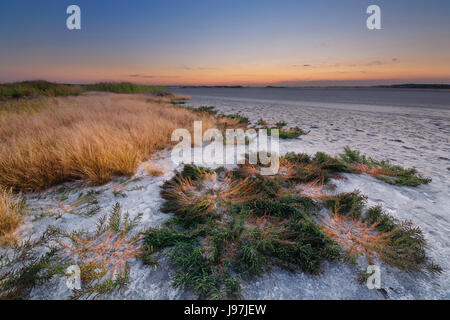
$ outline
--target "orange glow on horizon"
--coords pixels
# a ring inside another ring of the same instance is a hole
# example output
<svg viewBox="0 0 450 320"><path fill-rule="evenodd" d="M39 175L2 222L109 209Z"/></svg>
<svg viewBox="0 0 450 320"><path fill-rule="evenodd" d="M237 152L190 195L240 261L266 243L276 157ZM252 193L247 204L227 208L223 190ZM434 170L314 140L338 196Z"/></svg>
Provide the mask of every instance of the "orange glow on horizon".
<svg viewBox="0 0 450 320"><path fill-rule="evenodd" d="M271 62L266 64L262 63L256 63L244 66L239 65L210 68L187 69L170 67L164 67L148 68L138 71L134 68L116 66L112 67L105 66L84 68L68 66L64 69L52 67L48 65L42 68L34 68L30 71L29 67L23 67L15 70L14 76L16 80L35 79L45 79L51 81L74 83L87 83L105 81L122 81L147 84L200 85L264 85L288 82L351 81L410 79L450 79L450 64L443 64L437 61L426 64L419 64L413 61L398 62L394 61L382 62L378 61L372 62L367 62L312 63L308 65L296 65L292 63L285 63Z"/></svg>

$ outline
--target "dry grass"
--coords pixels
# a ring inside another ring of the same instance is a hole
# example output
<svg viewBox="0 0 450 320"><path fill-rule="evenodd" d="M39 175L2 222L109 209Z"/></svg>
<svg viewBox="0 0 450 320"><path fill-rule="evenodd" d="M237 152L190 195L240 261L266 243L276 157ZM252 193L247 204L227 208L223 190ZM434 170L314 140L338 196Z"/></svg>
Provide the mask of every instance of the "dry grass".
<svg viewBox="0 0 450 320"><path fill-rule="evenodd" d="M60 243L68 255L72 258L74 263L80 264L83 271L98 269L95 271L104 275L109 275L109 279L113 279L116 273L123 274L126 270L126 265L129 260L134 258L139 254L141 249L136 244L141 240L140 238L130 241L126 239L127 233L118 233L110 230L104 235L100 235L91 239L84 239L80 237L72 236L71 239L74 244Z"/></svg>
<svg viewBox="0 0 450 320"><path fill-rule="evenodd" d="M382 175L389 175L393 173L381 167L370 167L362 163L357 163L359 164L354 165L354 169L358 172L360 173L364 173L372 176L375 177Z"/></svg>
<svg viewBox="0 0 450 320"><path fill-rule="evenodd" d="M148 162L143 165L143 166L146 171L150 176L155 177L160 176L164 174L164 171L157 167L151 162Z"/></svg>
<svg viewBox="0 0 450 320"><path fill-rule="evenodd" d="M330 237L336 241L347 251L349 255L355 258L363 254L367 259L369 263L373 263L373 257L381 258L380 251L387 246L390 234L388 233L381 233L376 228L378 224L376 223L371 224L349 217L344 216L335 211L335 212L330 211L330 215L322 220L324 226L324 230Z"/></svg>
<svg viewBox="0 0 450 320"><path fill-rule="evenodd" d="M142 161L146 160L156 151L168 146L173 130L181 127L192 131L194 120L202 120L204 131L214 126L215 120L212 116L195 113L185 109L170 105L170 97L152 97L140 95L101 93L93 93L82 96L50 99L47 107L33 112L7 112L0 114L0 185L17 190L40 190L72 179L87 179L94 184L101 184L110 180L113 175L133 175Z"/></svg>
<svg viewBox="0 0 450 320"><path fill-rule="evenodd" d="M315 180L307 183L300 184L296 186L296 190L298 191L300 196L307 197L314 199L320 199L324 196L326 195L323 190L324 186L323 179L319 178Z"/></svg>
<svg viewBox="0 0 450 320"><path fill-rule="evenodd" d="M50 99L47 97L37 97L35 98L9 99L4 100L0 99L0 117L6 113L14 112L29 113L33 113L47 107L49 103Z"/></svg>
<svg viewBox="0 0 450 320"><path fill-rule="evenodd" d="M15 232L22 222L23 209L23 205L21 201L13 197L12 191L0 190L0 245L6 246L10 246L17 243L18 239Z"/></svg>

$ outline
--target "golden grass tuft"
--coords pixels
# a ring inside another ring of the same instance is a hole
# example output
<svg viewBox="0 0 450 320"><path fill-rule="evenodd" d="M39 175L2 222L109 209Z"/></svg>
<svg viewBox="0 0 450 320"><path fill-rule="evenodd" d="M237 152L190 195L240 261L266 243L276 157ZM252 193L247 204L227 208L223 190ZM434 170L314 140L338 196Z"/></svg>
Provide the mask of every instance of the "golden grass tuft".
<svg viewBox="0 0 450 320"><path fill-rule="evenodd" d="M133 175L142 161L146 160L156 151L169 145L172 132L178 128L193 129L193 121L202 120L204 131L215 126L215 120L212 116L197 113L171 105L167 97L158 98L141 95L102 93L91 93L81 96L49 99L46 107L32 113L24 112L6 112L0 114L0 185L17 190L35 191L76 179L87 179L95 185L106 183L115 175Z"/></svg>
<svg viewBox="0 0 450 320"><path fill-rule="evenodd" d="M10 246L15 244L18 242L18 238L15 232L22 223L23 209L23 202L19 199L15 199L11 191L3 190L0 189L0 245L6 246Z"/></svg>
<svg viewBox="0 0 450 320"><path fill-rule="evenodd" d="M324 189L324 185L323 178L321 179L319 178L315 180L310 182L297 185L296 188L300 196L307 197L314 199L320 199L324 196L326 195L323 190Z"/></svg>
<svg viewBox="0 0 450 320"><path fill-rule="evenodd" d="M375 177L382 175L389 175L393 173L381 167L370 167L362 163L359 163L353 166L356 171L360 173L364 173L372 176Z"/></svg>
<svg viewBox="0 0 450 320"><path fill-rule="evenodd" d="M338 242L349 255L355 258L362 255L365 256L369 263L373 263L373 258L381 258L382 249L387 246L390 234L388 233L381 233L376 228L378 224L376 223L371 224L339 214L336 210L335 212L330 211L330 215L322 219L322 223L324 227L324 231L333 239Z"/></svg>
<svg viewBox="0 0 450 320"><path fill-rule="evenodd" d="M154 164L150 162L143 164L143 167L150 176L155 177L159 176L164 175L164 171L154 165Z"/></svg>

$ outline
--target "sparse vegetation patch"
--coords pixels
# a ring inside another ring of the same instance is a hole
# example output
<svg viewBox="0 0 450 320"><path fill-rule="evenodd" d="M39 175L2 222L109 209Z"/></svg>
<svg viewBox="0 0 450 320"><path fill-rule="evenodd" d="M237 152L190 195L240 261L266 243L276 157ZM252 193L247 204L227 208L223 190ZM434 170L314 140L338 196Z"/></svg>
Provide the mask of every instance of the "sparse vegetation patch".
<svg viewBox="0 0 450 320"><path fill-rule="evenodd" d="M360 173L365 173L393 185L417 187L422 184L427 184L433 181L429 178L424 177L420 174L414 168L406 169L400 166L391 164L388 160L383 160L379 161L361 154L359 151L350 149L349 147L346 147L343 154L339 157L354 170Z"/></svg>
<svg viewBox="0 0 450 320"><path fill-rule="evenodd" d="M198 293L199 297L219 299L241 297L241 281L249 281L254 277L277 267L293 271L300 270L314 274L321 272L321 262L326 261L355 261L358 256L365 256L370 263L376 259L408 272L441 272L440 267L434 264L425 253L425 241L419 228L408 222L397 221L382 211L381 207L366 209L366 197L357 190L350 193L328 194L326 186L332 178L340 179L343 172L359 173L348 159L330 156L319 152L313 157L303 154L288 154L280 159L280 172L274 176L261 176L256 165L245 164L230 172L222 168L215 170L188 165L163 185L161 195L166 201L161 210L175 214L163 228L149 230L145 233L142 260L157 263L154 253L162 250L169 258L176 270L174 285L192 289ZM329 214L321 213L320 208L328 208Z"/></svg>
<svg viewBox="0 0 450 320"><path fill-rule="evenodd" d="M135 258L141 254L141 237L138 232L131 235L131 231L139 224L142 214L130 219L129 213L123 213L119 204L115 204L109 215L105 215L98 219L96 231L78 230L68 233L54 227L49 227L41 237L33 241L28 240L0 256L0 299L26 299L35 286L42 285L57 276L61 277L65 281L67 267L77 265L81 272L81 289L73 289L71 299L79 299L96 298L124 287L129 282L129 261Z"/></svg>

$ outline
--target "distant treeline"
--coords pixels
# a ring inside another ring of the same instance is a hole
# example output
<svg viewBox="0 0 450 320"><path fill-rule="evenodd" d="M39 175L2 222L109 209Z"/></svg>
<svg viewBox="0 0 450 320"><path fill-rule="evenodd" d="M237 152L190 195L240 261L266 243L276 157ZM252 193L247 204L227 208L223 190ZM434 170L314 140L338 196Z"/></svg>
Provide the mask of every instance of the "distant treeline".
<svg viewBox="0 0 450 320"><path fill-rule="evenodd" d="M382 88L401 88L420 89L450 89L450 85L448 84L400 84L396 85L383 85L377 86L375 87Z"/></svg>
<svg viewBox="0 0 450 320"><path fill-rule="evenodd" d="M312 89L316 88L321 89L331 88L335 89L342 88L356 88L354 89L363 88L389 88L424 89L450 89L450 84L399 84L397 85L388 85L366 86L312 86L284 86L268 85L263 88L271 89L288 89L303 88ZM232 85L228 86L224 85L211 86L203 85L186 85L184 86L174 86L181 88L231 88L235 89L244 88L261 88L263 87L257 87L237 85Z"/></svg>
<svg viewBox="0 0 450 320"><path fill-rule="evenodd" d="M78 95L85 91L102 91L118 93L140 93L151 92L160 95L166 95L167 91L165 87L157 86L140 85L123 82L108 82L92 84L82 85L64 84L54 83L42 80L37 80L35 81L28 81L9 83L0 84L0 98L21 98L30 97L49 96L53 97L60 96Z"/></svg>
<svg viewBox="0 0 450 320"><path fill-rule="evenodd" d="M85 85L81 85L82 89L86 91L102 91L118 93L138 93L155 92L160 93L167 92L166 88L162 86L140 85L135 84L126 82L103 82L101 83L91 84Z"/></svg>
<svg viewBox="0 0 450 320"><path fill-rule="evenodd" d="M229 86L223 85L212 86L202 85L193 85L191 86L180 86L180 88L246 88L246 87L239 85L233 85ZM247 88L249 88L248 86Z"/></svg>
<svg viewBox="0 0 450 320"><path fill-rule="evenodd" d="M344 88L342 89L349 88L359 89L374 88L396 88L403 89L401 88L410 89L450 89L450 84L398 84L396 85L388 85L366 86L325 86L321 87L317 86L309 86L293 87L279 86L275 86L269 85L264 88L305 88L311 89L312 88L324 89L328 88L337 89Z"/></svg>
<svg viewBox="0 0 450 320"><path fill-rule="evenodd" d="M20 98L25 97L48 96L58 96L77 95L81 94L82 90L80 86L76 85L69 85L53 83L40 80L35 81L27 81L11 83L0 84L0 97L5 98Z"/></svg>

